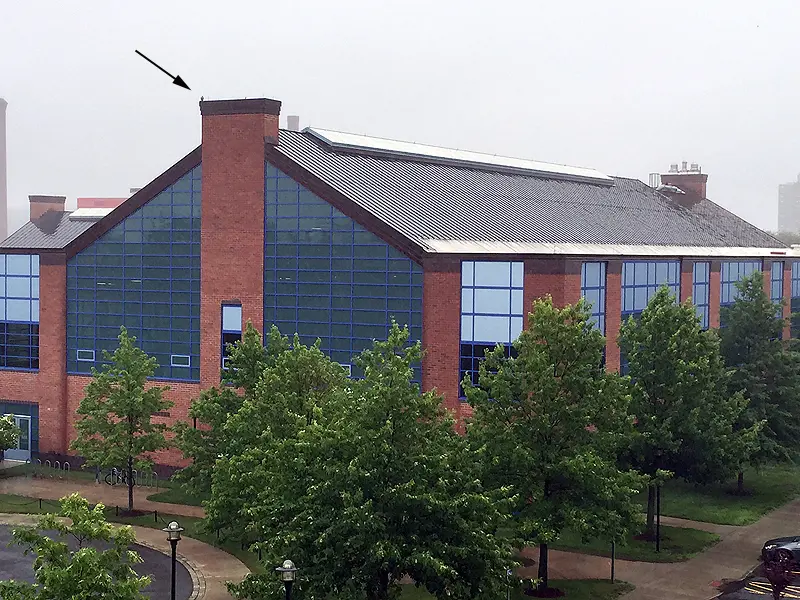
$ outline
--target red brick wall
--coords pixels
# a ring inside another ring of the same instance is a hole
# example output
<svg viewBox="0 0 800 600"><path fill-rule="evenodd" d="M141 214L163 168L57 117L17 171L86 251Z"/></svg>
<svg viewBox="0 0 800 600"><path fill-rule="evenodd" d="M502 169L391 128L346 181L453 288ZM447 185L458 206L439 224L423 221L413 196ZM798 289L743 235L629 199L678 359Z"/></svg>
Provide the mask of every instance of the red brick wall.
<svg viewBox="0 0 800 600"><path fill-rule="evenodd" d="M527 315L531 309L533 301L548 294L552 297L554 305L560 307L577 302L580 297L580 283L581 261L558 258L536 258L524 260L524 287L523 292L525 317L523 326L527 327Z"/></svg>
<svg viewBox="0 0 800 600"><path fill-rule="evenodd" d="M278 115L250 114L214 114L202 116L202 131L201 338L201 381L205 387L219 383L221 344L221 304L234 300L241 302L244 323L250 320L260 332L263 327L264 187L265 135L277 136Z"/></svg>
<svg viewBox="0 0 800 600"><path fill-rule="evenodd" d="M462 416L464 405L459 400L460 342L461 280L460 260L429 261L425 266L423 280L423 310L422 345L426 352L422 366L422 384L424 391L435 389L444 396L444 404L457 418Z"/></svg>
<svg viewBox="0 0 800 600"><path fill-rule="evenodd" d="M40 367L35 388L29 399L39 402L39 442L40 452L65 453L67 448L67 426L68 414L66 408L67 387L66 380L66 267L63 256L51 261L57 264L50 264L49 256L44 255L40 261L40 323L39 356Z"/></svg>
<svg viewBox="0 0 800 600"><path fill-rule="evenodd" d="M720 271L722 262L718 261L711 261L709 300L709 328L719 328L720 306L721 288Z"/></svg>
<svg viewBox="0 0 800 600"><path fill-rule="evenodd" d="M680 302L683 303L693 295L693 269L694 261L690 259L683 259L681 262L680 285Z"/></svg>
<svg viewBox="0 0 800 600"><path fill-rule="evenodd" d="M169 410L170 417L155 417L153 421L164 423L172 427L178 420L188 421L188 410L192 400L198 397L202 389L199 384L158 381L153 381L150 385L163 386L168 385L170 389L164 394L165 398L174 402L174 406ZM76 412L84 395L85 388L91 379L90 377L69 375L67 379L67 398L66 407L69 418L67 434L70 444L76 436L75 422L77 418ZM153 455L157 463L172 466L185 466L188 462L183 460L180 452L174 448L158 452Z"/></svg>
<svg viewBox="0 0 800 600"><path fill-rule="evenodd" d="M606 336L607 340L606 353L606 367L608 371L618 372L620 368L620 353L617 341L621 322L621 281L622 261L617 260L607 262L606 297Z"/></svg>

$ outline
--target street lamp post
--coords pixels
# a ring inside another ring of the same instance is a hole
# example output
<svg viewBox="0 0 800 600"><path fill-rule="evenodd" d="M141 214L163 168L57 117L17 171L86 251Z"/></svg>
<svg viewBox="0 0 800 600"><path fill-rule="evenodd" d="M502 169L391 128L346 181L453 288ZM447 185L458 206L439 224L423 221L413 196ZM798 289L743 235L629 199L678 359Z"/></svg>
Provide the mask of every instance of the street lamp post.
<svg viewBox="0 0 800 600"><path fill-rule="evenodd" d="M275 570L281 573L281 578L285 587L285 596L286 600L291 600L291 592L292 586L295 580L297 569L291 560L285 560L280 568L278 566Z"/></svg>
<svg viewBox="0 0 800 600"><path fill-rule="evenodd" d="M170 543L171 547L171 600L176 600L176 563L177 545L181 538L181 532L185 530L175 521L173 521L163 530L167 535L167 539Z"/></svg>

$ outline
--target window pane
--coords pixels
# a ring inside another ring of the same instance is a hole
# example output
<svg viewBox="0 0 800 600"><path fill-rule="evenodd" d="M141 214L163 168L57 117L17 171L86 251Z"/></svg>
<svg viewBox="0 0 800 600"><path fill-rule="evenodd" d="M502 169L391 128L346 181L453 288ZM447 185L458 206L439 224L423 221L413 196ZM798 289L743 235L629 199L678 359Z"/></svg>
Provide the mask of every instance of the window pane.
<svg viewBox="0 0 800 600"><path fill-rule="evenodd" d="M511 264L507 262L475 262L475 286L498 287L505 287L507 288L511 286Z"/></svg>
<svg viewBox="0 0 800 600"><path fill-rule="evenodd" d="M473 316L461 316L461 341L473 341L474 338L472 326L473 322Z"/></svg>
<svg viewBox="0 0 800 600"><path fill-rule="evenodd" d="M471 288L469 289L462 289L462 302L461 309L462 313L473 313L473 289Z"/></svg>
<svg viewBox="0 0 800 600"><path fill-rule="evenodd" d="M492 289L483 289L475 288L474 309L475 313L508 315L510 313L511 303L510 290Z"/></svg>
<svg viewBox="0 0 800 600"><path fill-rule="evenodd" d="M522 288L524 279L523 275L524 275L523 262L513 262L512 265L512 287Z"/></svg>
<svg viewBox="0 0 800 600"><path fill-rule="evenodd" d="M31 255L7 255L6 260L6 273L9 275L31 275Z"/></svg>
<svg viewBox="0 0 800 600"><path fill-rule="evenodd" d="M510 343L510 317L482 316L476 316L474 319L474 337L475 341L491 342Z"/></svg>

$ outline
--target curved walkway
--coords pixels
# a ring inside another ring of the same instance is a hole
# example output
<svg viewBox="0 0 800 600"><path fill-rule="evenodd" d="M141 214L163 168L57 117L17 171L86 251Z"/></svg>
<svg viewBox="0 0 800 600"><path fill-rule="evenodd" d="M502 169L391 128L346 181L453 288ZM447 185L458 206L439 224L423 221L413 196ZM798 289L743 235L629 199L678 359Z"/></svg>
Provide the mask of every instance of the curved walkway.
<svg viewBox="0 0 800 600"><path fill-rule="evenodd" d="M249 573L249 569L240 561L230 554L193 538L184 536L178 546L178 556L192 575L195 586L195 593L190 600L232 600L225 585L227 581L240 581ZM55 500L76 492L93 503L102 503L108 506L127 506L127 489L76 480L38 479L16 477L0 480L0 494L10 494ZM204 510L200 507L146 501L146 496L155 493L154 489L142 488L136 490L135 505L137 509L196 517L204 517ZM172 552L162 530L134 526L137 543L167 554ZM0 514L0 522L15 523L30 522L32 516L26 515Z"/></svg>
<svg viewBox="0 0 800 600"><path fill-rule="evenodd" d="M716 586L721 580L740 580L758 563L761 547L765 540L794 532L800 519L800 498L771 512L749 526L718 525L662 516L662 524L700 529L719 534L722 540L710 549L687 561L678 563L652 563L616 560L616 578L635 584L637 589L625 596L625 600L707 600L717 595ZM185 538L178 547L189 565L196 565L196 571L203 574L206 584L205 600L226 600L230 598L224 585L224 581L241 580L248 572L247 568L231 555L191 538ZM20 477L0 480L0 493L56 499L73 492L78 492L92 502L123 506L127 504L127 490L88 482L69 480L30 479ZM610 578L610 558L553 550L550 554L550 575L552 579ZM136 508L201 518L205 512L199 507L151 502L145 498L155 490L137 489ZM162 551L169 551L168 545L161 531L136 527L137 540ZM537 566L521 568L520 575L535 577ZM539 557L535 547L524 550L524 555L534 560Z"/></svg>
<svg viewBox="0 0 800 600"><path fill-rule="evenodd" d="M718 525L671 518L662 518L662 523L711 531L720 535L721 541L710 549L687 561L676 563L649 563L616 559L616 578L635 584L636 589L624 596L624 600L707 600L718 595L716 587L722 580L740 580L758 564L762 544L768 539L790 534L795 530L800 519L800 499L797 499L767 514L755 523L747 526ZM574 579L585 578L610 578L610 558L559 551L551 551L549 559L550 577ZM537 559L539 554L533 547L523 551L526 557ZM521 574L535 577L537 566L521 569Z"/></svg>

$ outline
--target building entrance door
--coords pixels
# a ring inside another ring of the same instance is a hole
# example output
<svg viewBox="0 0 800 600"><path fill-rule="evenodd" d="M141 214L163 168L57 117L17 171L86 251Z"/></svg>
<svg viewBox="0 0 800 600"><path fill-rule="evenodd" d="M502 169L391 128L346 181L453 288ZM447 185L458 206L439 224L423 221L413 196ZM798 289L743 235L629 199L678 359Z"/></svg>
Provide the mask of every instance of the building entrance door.
<svg viewBox="0 0 800 600"><path fill-rule="evenodd" d="M5 451L4 456L6 459L23 461L31 459L31 420L29 416L21 416L13 415L14 421L21 432L17 440L16 446Z"/></svg>

